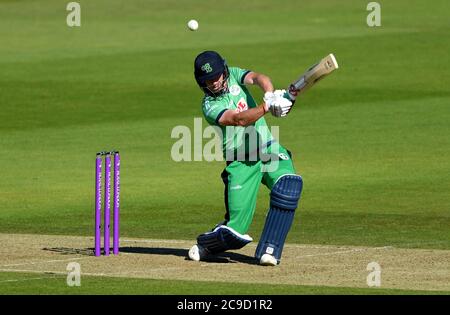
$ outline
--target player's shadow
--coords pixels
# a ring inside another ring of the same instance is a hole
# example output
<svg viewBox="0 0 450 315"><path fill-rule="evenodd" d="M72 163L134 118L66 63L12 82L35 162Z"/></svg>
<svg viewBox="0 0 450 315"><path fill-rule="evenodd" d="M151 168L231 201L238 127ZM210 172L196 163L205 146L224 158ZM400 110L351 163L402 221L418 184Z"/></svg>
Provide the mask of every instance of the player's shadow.
<svg viewBox="0 0 450 315"><path fill-rule="evenodd" d="M73 254L89 256L94 256L94 249L92 248L76 248L58 247L55 247L51 248L43 248L42 250L55 252L59 253L63 255L73 255Z"/></svg>
<svg viewBox="0 0 450 315"><path fill-rule="evenodd" d="M169 255L186 258L184 259L189 261L187 249L154 247L120 247L119 252L127 253L155 255ZM209 263L235 263L258 264L254 257L234 252L225 252L218 254L209 256L203 259L202 262ZM94 248L79 248L57 247L53 247L51 248L43 248L43 250L55 252L65 255L72 255L74 254L88 256L94 256Z"/></svg>
<svg viewBox="0 0 450 315"><path fill-rule="evenodd" d="M121 247L119 252L130 253L142 254L159 255L171 255L185 258L185 260L189 260L188 255L188 249L172 248L167 248L155 247L151 248L143 247ZM202 260L202 262L209 263L237 263L258 264L254 257L232 252L225 252L215 255L211 255Z"/></svg>

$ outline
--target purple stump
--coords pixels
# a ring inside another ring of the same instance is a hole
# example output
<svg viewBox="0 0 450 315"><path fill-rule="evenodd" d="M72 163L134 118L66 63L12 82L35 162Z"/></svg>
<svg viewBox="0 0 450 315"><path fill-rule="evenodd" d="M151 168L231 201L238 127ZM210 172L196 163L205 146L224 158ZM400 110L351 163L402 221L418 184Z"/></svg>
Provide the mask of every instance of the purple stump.
<svg viewBox="0 0 450 315"><path fill-rule="evenodd" d="M120 157L119 152L115 152L114 157L114 188L113 186L114 191L113 202L113 254L118 256L119 250L119 219L120 197Z"/></svg>
<svg viewBox="0 0 450 315"><path fill-rule="evenodd" d="M110 192L111 188L110 186L111 168L111 157L109 153L107 153L105 159L105 184L104 219L104 255L107 256L110 254Z"/></svg>
<svg viewBox="0 0 450 315"><path fill-rule="evenodd" d="M95 187L95 248L94 252L95 256L101 256L101 198L101 187L102 165L102 156L97 153L96 160L96 164Z"/></svg>

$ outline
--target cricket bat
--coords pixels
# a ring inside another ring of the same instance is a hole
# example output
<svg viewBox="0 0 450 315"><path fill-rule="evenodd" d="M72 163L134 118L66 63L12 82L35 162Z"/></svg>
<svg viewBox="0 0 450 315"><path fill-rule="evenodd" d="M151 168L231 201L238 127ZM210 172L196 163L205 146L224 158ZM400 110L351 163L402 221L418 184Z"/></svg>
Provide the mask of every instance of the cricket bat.
<svg viewBox="0 0 450 315"><path fill-rule="evenodd" d="M288 89L289 96L294 102L298 94L302 93L335 70L338 69L338 64L334 55L330 54L324 58L317 63L312 66L303 74L295 81L291 83Z"/></svg>

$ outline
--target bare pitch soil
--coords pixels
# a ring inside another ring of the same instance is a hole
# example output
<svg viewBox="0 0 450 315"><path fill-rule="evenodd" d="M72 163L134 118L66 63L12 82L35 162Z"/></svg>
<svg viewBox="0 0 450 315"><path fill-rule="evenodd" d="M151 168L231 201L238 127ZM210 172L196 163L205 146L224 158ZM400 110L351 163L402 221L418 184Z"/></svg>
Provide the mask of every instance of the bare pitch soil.
<svg viewBox="0 0 450 315"><path fill-rule="evenodd" d="M450 250L404 249L389 247L322 246L314 245L286 244L281 264L275 267L265 267L257 265L253 258L256 244L251 244L240 250L222 254L204 262L194 262L186 259L188 250L193 243L189 241L164 240L122 239L120 256L94 257L92 253L93 238L85 237L11 234L0 234L0 272L5 271L65 274L68 262L80 262L82 275L159 279L236 282L247 283L264 283L367 288L368 264L376 261L381 267L381 288L388 288L418 290L435 290L450 291Z"/></svg>

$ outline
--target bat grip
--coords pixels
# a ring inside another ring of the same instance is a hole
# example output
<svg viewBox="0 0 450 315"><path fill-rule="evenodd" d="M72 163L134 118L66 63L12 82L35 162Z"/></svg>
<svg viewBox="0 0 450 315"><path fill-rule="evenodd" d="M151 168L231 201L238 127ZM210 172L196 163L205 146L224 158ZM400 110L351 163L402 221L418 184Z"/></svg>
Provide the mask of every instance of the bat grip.
<svg viewBox="0 0 450 315"><path fill-rule="evenodd" d="M289 98L292 102L293 103L294 103L298 94L298 90L296 88L294 84L291 84L287 90L288 90L288 94L287 92Z"/></svg>

